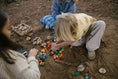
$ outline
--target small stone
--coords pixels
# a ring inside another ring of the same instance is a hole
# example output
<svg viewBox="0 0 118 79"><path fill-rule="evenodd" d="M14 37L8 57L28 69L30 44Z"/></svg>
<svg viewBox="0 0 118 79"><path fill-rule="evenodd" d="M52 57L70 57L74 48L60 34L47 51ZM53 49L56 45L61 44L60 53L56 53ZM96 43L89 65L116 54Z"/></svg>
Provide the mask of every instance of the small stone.
<svg viewBox="0 0 118 79"><path fill-rule="evenodd" d="M51 39L51 36L47 36L47 39Z"/></svg>
<svg viewBox="0 0 118 79"><path fill-rule="evenodd" d="M81 72L85 70L84 64L83 66L82 64L77 67L77 71L80 71Z"/></svg>
<svg viewBox="0 0 118 79"><path fill-rule="evenodd" d="M100 68L99 71L101 74L105 74L106 73L106 69L104 68Z"/></svg>

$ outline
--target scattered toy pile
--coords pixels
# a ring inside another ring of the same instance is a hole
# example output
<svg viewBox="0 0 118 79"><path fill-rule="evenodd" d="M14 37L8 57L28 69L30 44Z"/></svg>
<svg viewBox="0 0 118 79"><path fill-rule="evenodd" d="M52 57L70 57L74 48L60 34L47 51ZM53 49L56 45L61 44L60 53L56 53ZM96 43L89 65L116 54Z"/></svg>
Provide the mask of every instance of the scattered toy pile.
<svg viewBox="0 0 118 79"><path fill-rule="evenodd" d="M52 47L51 46L50 42L55 42L56 41L56 37L55 32L51 33L54 35L52 36L47 36L47 39L44 39L44 42L46 42L46 43L42 43L40 46L44 47L43 48L40 53L41 54L37 55L37 58L41 66L44 66L45 62L46 54L46 50L47 52L48 48ZM54 61L55 59L59 60L63 60L63 54L62 54L64 50L64 47L62 47L57 50L53 52L52 50L49 55L54 57ZM33 40L33 44L40 44L42 41L39 37L37 37ZM72 48L72 46L69 47ZM37 41L38 41L38 42L37 43Z"/></svg>
<svg viewBox="0 0 118 79"><path fill-rule="evenodd" d="M17 26L12 26L12 30L18 34L18 35L22 36L27 34L32 31L32 27L26 24L22 23Z"/></svg>
<svg viewBox="0 0 118 79"><path fill-rule="evenodd" d="M44 66L45 62L46 55L46 51L47 51L49 47L50 49L51 44L50 46L50 41L46 42L48 43L44 43L42 44L44 47L41 51L39 55L37 55L37 58L41 66Z"/></svg>
<svg viewBox="0 0 118 79"><path fill-rule="evenodd" d="M64 47L59 48L56 52L55 50L54 53L52 50L49 55L54 57L54 61L55 59L59 60L63 60L63 56L62 52L64 51Z"/></svg>

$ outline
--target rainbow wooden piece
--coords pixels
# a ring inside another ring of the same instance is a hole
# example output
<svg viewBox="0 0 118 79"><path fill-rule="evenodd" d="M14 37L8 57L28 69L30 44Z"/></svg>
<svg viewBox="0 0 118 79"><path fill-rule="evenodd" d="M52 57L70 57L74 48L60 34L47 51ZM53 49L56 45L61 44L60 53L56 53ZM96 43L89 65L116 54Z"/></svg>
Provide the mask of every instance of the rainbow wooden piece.
<svg viewBox="0 0 118 79"><path fill-rule="evenodd" d="M88 76L85 76L85 79L88 79Z"/></svg>
<svg viewBox="0 0 118 79"><path fill-rule="evenodd" d="M30 39L31 41L31 36L30 38L29 36L25 39L29 41Z"/></svg>
<svg viewBox="0 0 118 79"><path fill-rule="evenodd" d="M59 51L59 53L62 53L62 51Z"/></svg>
<svg viewBox="0 0 118 79"><path fill-rule="evenodd" d="M72 49L72 46L69 47Z"/></svg>
<svg viewBox="0 0 118 79"><path fill-rule="evenodd" d="M48 55L53 56L54 60L56 59L59 60L63 60L63 56L62 52L64 51L64 47L62 47L60 48L53 52L54 51L50 52L50 54Z"/></svg>
<svg viewBox="0 0 118 79"><path fill-rule="evenodd" d="M45 50L43 49L40 51L43 53L45 53Z"/></svg>
<svg viewBox="0 0 118 79"><path fill-rule="evenodd" d="M80 74L80 72L78 70L75 74L75 76L81 75Z"/></svg>

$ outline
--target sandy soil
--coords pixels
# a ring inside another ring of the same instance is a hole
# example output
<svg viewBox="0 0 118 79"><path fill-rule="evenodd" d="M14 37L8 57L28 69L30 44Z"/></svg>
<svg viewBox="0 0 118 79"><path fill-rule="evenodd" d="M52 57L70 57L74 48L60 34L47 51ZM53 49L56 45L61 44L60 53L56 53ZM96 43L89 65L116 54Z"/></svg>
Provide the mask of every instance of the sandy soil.
<svg viewBox="0 0 118 79"><path fill-rule="evenodd" d="M73 63L73 66L70 66L62 64L56 63L51 56L48 55L46 59L46 63L44 67L39 66L41 73L42 74L41 79L84 79L84 75L87 74L89 75L89 79L118 79L118 35L118 28L117 30L118 22L118 1L116 0L80 0L77 4L77 12L83 12L93 16L98 19L103 20L105 21L107 26L106 29L105 33L103 37L105 43L101 43L101 47L96 52L97 56L95 60L93 61L89 61L87 58L87 52L84 46L78 47L74 47L71 49L68 47L65 48L64 55L64 59L63 61L71 63ZM53 31L41 29L43 27L40 23L40 19L44 16L48 14L51 14L51 8L52 0L21 0L14 3L9 4L8 6L5 6L1 9L8 13L11 21L11 25L16 25L20 23L20 22L24 22L27 24L32 26L33 28L33 34L31 37L32 39L36 37L36 36L40 36L43 40L45 38ZM31 41L26 41L26 37L28 36L19 37L16 33L12 32L12 40L23 45L24 46L24 50L30 50L33 46ZM84 72L82 72L80 76L75 77L74 74L76 72L76 68L78 68L74 65L75 63L79 65L80 64L82 63L86 65L86 68ZM106 69L107 73L103 75L98 72L99 68L100 68L103 67ZM41 50L41 47L40 46L36 46L34 47L40 50ZM73 54L76 54L77 57L75 58L74 59Z"/></svg>

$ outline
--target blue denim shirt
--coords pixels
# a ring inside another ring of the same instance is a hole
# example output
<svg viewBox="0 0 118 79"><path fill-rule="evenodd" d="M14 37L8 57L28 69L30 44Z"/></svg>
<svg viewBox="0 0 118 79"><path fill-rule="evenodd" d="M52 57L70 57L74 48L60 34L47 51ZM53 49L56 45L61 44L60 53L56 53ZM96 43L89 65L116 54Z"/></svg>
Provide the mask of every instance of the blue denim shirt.
<svg viewBox="0 0 118 79"><path fill-rule="evenodd" d="M74 3L70 0L63 0L65 4L65 6L63 6L63 4L58 2L58 0L54 0L52 6L52 15L56 20L56 16L62 13L62 12L65 13L75 13L76 9L76 7L75 3Z"/></svg>

